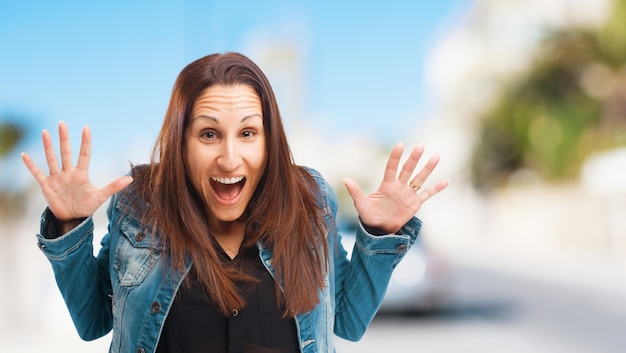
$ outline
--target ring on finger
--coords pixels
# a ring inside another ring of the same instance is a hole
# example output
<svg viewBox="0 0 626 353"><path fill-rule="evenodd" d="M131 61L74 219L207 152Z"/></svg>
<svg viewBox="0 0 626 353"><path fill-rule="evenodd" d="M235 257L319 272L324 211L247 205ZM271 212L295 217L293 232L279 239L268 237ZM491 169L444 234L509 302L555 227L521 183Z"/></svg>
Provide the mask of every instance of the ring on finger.
<svg viewBox="0 0 626 353"><path fill-rule="evenodd" d="M407 184L416 192L422 187L418 186L417 186L412 183Z"/></svg>

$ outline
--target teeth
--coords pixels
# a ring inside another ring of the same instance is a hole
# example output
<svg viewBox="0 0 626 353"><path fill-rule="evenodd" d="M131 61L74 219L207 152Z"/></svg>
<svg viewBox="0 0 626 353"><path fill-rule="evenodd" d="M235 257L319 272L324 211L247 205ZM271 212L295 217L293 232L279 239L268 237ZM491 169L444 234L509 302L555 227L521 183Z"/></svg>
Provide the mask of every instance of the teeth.
<svg viewBox="0 0 626 353"><path fill-rule="evenodd" d="M238 177L226 178L216 177L212 177L211 179L217 182L224 184L234 184L239 182L243 180L245 178L242 176Z"/></svg>

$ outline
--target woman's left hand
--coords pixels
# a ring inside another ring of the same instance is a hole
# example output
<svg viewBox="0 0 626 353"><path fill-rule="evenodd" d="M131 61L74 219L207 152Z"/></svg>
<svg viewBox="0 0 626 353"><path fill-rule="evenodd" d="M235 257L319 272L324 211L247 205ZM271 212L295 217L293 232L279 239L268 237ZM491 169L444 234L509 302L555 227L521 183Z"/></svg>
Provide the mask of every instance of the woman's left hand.
<svg viewBox="0 0 626 353"><path fill-rule="evenodd" d="M383 234L391 234L400 230L417 212L424 202L447 187L448 181L442 181L426 189L422 190L421 188L433 171L439 161L439 155L433 155L422 169L413 177L414 171L424 152L424 147L420 145L414 148L408 159L404 164L399 174L397 173L404 147L402 143L398 143L393 149L388 160L382 182L376 191L369 195L365 195L354 179L345 178L344 183L354 202L355 207L364 225Z"/></svg>

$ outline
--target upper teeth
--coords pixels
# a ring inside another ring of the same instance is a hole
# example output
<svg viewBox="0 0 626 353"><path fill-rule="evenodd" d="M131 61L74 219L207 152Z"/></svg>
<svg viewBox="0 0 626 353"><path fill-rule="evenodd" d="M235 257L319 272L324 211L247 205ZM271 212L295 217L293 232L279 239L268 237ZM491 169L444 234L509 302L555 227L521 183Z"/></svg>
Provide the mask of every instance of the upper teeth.
<svg viewBox="0 0 626 353"><path fill-rule="evenodd" d="M212 180L224 184L234 184L239 182L243 180L245 178L242 176L238 177L227 178L217 177L212 177Z"/></svg>

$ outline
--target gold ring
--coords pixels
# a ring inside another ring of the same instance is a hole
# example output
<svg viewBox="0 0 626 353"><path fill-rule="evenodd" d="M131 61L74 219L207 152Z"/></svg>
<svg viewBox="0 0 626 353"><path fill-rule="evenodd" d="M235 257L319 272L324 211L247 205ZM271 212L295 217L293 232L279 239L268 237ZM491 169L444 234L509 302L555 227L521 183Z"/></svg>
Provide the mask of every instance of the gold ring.
<svg viewBox="0 0 626 353"><path fill-rule="evenodd" d="M416 186L411 183L407 184L416 192L420 189L420 186Z"/></svg>

